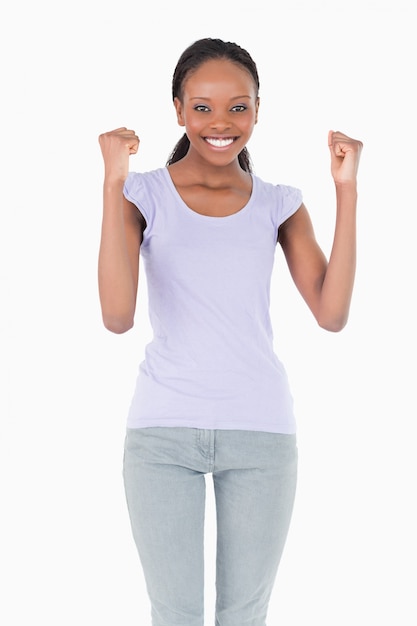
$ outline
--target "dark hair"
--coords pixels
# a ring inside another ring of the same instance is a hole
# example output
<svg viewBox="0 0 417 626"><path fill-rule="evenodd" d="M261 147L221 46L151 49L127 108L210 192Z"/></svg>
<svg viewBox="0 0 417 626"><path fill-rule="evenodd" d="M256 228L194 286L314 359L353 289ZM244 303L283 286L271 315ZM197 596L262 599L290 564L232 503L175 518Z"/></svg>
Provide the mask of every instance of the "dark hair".
<svg viewBox="0 0 417 626"><path fill-rule="evenodd" d="M256 65L248 52L235 43L230 42L226 42L220 39L205 38L194 42L181 55L174 71L172 82L172 99L179 98L181 101L183 97L183 89L186 79L204 63L207 61L217 59L225 59L237 64L250 73L254 81L258 95L260 85L258 73ZM174 148L167 162L167 166L180 160L187 154L190 143L185 133ZM250 172L252 171L251 159L246 147L238 155L239 164L243 170Z"/></svg>

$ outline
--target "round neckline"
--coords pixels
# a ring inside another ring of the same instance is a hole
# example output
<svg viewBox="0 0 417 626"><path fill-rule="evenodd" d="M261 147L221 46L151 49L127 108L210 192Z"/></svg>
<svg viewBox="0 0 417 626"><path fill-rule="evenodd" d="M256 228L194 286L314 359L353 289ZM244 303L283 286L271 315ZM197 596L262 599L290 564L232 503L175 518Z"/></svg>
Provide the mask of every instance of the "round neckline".
<svg viewBox="0 0 417 626"><path fill-rule="evenodd" d="M252 187L250 196L246 204L242 208L235 212L224 216L213 216L200 213L191 208L183 199L177 189L168 170L168 165L163 168L164 174L170 188L176 198L178 203L189 213L195 215L199 219L211 220L221 222L225 220L229 220L247 212L253 201L256 183L256 178L251 172L250 174L252 182Z"/></svg>

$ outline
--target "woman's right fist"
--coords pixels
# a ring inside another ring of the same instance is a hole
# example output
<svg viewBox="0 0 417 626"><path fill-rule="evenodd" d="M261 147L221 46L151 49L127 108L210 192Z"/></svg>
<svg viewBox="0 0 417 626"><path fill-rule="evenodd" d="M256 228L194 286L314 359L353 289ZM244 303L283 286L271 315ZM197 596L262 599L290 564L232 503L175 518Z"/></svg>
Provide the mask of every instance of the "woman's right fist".
<svg viewBox="0 0 417 626"><path fill-rule="evenodd" d="M129 155L137 153L139 145L139 139L135 132L123 127L99 135L99 142L105 166L105 177L108 179L125 181L127 177L129 169Z"/></svg>

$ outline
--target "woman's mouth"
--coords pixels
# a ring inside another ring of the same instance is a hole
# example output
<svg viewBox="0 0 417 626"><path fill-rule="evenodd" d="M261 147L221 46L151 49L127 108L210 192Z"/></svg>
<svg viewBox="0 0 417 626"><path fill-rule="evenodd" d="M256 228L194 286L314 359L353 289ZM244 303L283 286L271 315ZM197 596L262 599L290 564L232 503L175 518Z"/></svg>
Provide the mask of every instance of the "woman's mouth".
<svg viewBox="0 0 417 626"><path fill-rule="evenodd" d="M214 147L219 148L224 148L230 145L234 142L234 138L230 137L226 138L224 138L204 137L205 141Z"/></svg>

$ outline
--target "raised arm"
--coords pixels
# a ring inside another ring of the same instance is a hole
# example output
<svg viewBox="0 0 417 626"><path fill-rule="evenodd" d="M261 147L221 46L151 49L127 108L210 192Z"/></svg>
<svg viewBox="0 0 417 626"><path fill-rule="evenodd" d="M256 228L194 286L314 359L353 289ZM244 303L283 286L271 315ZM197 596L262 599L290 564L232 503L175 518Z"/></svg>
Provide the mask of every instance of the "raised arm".
<svg viewBox="0 0 417 626"><path fill-rule="evenodd" d="M99 292L103 321L106 328L114 333L124 333L133 326L136 304L139 264L139 253L143 230L143 219L137 208L123 196L123 186L128 174L129 155L137 153L139 140L133 131L122 128L99 135L99 141L104 161L105 171L103 189L103 214L98 266L98 274Z"/></svg>
<svg viewBox="0 0 417 626"><path fill-rule="evenodd" d="M337 332L347 324L356 268L356 231L357 173L362 146L361 142L350 138L342 133L330 131L328 138L331 160L331 172L335 183L336 193L336 219L334 239L330 256L328 262L317 242L310 218L304 205L279 228L279 241L283 249L293 280L321 327L327 330Z"/></svg>

